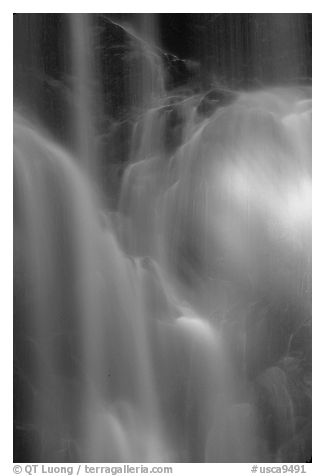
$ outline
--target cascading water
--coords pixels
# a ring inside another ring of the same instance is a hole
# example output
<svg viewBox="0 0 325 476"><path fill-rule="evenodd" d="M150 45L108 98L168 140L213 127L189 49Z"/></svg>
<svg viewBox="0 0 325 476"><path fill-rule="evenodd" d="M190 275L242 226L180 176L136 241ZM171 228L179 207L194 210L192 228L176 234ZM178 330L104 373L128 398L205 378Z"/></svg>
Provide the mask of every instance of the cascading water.
<svg viewBox="0 0 325 476"><path fill-rule="evenodd" d="M70 93L73 121L70 153L19 105L14 121L14 299L15 427L15 452L17 461L70 462L212 462L305 461L311 454L310 287L311 92L308 86L280 87L238 93L222 86L208 91L168 90L163 63L170 56L153 43L157 40L151 16L141 18L142 33L118 20L104 20L127 38L127 58L142 57L135 71L130 68L132 121L128 162L124 162L117 207L108 209L96 181L103 124L115 131L116 125L97 119L106 107L97 108L91 84L98 84L98 69L86 61L95 45L92 39L94 26L87 15L71 15L68 24L72 30L74 67ZM119 151L116 139L111 135L109 145Z"/></svg>
<svg viewBox="0 0 325 476"><path fill-rule="evenodd" d="M74 110L74 114L72 118L72 122L75 126L74 137L76 154L81 162L86 167L91 171L94 166L96 150L95 151L94 108L98 109L100 106L93 91L96 92L95 71L95 67L93 55L94 48L92 42L92 27L91 20L88 15L78 14L70 15L71 27L72 59L73 65L72 69L73 73L74 83L73 90L75 94L73 98Z"/></svg>

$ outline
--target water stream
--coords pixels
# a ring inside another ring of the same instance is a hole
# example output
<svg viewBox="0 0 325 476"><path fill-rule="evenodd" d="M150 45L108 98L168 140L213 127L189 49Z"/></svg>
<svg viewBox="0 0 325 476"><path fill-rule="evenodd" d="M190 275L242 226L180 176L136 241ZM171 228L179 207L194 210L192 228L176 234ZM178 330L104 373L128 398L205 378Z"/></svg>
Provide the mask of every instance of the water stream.
<svg viewBox="0 0 325 476"><path fill-rule="evenodd" d="M119 23L132 47L128 53L142 58L128 78L135 78L129 90L134 100L128 159L124 162L115 206L108 207L101 190L98 151L98 115L103 113L103 89L96 86L100 78L91 40L94 27L87 15L71 14L68 25L72 44L71 147L67 147L17 100L14 122L14 319L15 393L15 427L17 460L39 462L212 462L305 461L310 455L311 370L310 365L311 222L311 87L298 85L269 87L247 91L217 86L206 91L170 90L166 88L163 58L156 27L149 15L133 27Z"/></svg>

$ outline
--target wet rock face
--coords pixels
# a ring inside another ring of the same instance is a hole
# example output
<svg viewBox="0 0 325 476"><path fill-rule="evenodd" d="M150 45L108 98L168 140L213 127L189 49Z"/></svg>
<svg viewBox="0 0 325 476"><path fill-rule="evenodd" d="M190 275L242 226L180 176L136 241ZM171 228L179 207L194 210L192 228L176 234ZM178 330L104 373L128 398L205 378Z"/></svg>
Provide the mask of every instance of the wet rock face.
<svg viewBox="0 0 325 476"><path fill-rule="evenodd" d="M202 99L197 108L197 113L205 117L210 117L218 108L225 107L232 103L237 98L237 94L231 91L219 89L213 89L206 94Z"/></svg>
<svg viewBox="0 0 325 476"><path fill-rule="evenodd" d="M200 64L200 70L197 76L205 88L210 88L214 80L236 89L241 89L251 85L269 84L273 82L281 83L299 78L311 78L311 15L251 14L203 14L184 14L180 15L164 14L160 15L161 35L161 41L167 51L171 51L180 58L187 58ZM299 33L303 33L305 40L303 44L297 40ZM287 34L287 41L282 37Z"/></svg>
<svg viewBox="0 0 325 476"><path fill-rule="evenodd" d="M167 154L173 154L176 150L182 143L182 134L184 123L184 118L181 111L176 105L171 105L165 107L163 111L165 118L165 124L163 138L163 143Z"/></svg>

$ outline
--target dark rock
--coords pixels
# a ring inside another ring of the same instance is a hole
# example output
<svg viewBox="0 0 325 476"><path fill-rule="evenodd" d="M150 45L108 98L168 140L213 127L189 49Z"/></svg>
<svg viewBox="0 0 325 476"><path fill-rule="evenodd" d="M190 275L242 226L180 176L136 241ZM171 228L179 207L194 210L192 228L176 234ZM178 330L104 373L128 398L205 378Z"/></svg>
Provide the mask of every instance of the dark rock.
<svg viewBox="0 0 325 476"><path fill-rule="evenodd" d="M236 98L236 94L231 91L219 89L215 89L208 92L202 99L197 108L197 113L206 117L210 117L218 108L227 106L233 102Z"/></svg>

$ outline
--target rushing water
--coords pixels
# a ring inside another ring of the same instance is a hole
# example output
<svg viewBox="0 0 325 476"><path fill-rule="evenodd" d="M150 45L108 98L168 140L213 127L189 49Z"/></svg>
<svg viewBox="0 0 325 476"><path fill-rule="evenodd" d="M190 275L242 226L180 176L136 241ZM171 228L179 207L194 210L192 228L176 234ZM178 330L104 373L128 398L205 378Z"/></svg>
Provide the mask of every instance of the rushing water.
<svg viewBox="0 0 325 476"><path fill-rule="evenodd" d="M155 29L147 18L139 38L131 27L124 27L132 40L132 50L143 57L131 91L144 106L132 126L130 157L124 169L116 208L108 209L96 183L96 172L91 161L96 156L94 97L90 84L97 79L95 66L87 62L92 47L90 22L85 15L73 15L70 23L74 64L71 153L24 111L14 114L14 162L15 390L18 395L15 413L15 430L22 461L64 462L89 461L100 462L210 462L305 461L310 455L311 424L310 317L311 271L311 90L307 87L272 87L245 93L217 87L207 92L166 91L160 49L155 46Z"/></svg>

